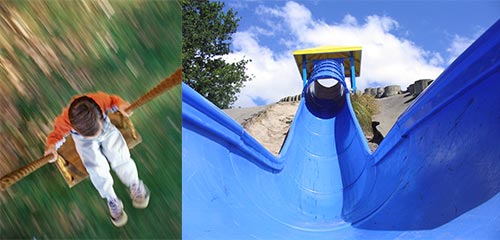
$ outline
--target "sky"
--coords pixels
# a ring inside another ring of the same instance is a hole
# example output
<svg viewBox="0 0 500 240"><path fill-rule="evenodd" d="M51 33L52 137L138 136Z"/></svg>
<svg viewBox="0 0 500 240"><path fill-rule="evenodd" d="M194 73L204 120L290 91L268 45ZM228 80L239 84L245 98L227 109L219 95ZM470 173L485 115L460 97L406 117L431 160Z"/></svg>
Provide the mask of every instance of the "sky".
<svg viewBox="0 0 500 240"><path fill-rule="evenodd" d="M238 12L240 18L238 30L234 35L231 47L232 53L223 58L230 62L246 59L252 60L247 65L247 74L254 78L245 83L233 107L249 107L273 103L286 96L300 94L302 89L302 81L292 53L297 50L328 45L339 46L362 46L361 76L355 79L359 90L369 87L381 87L391 85L400 85L403 90L410 84L419 79L435 79L475 40L500 18L500 1L319 1L255 1L224 1L226 10L230 8Z"/></svg>

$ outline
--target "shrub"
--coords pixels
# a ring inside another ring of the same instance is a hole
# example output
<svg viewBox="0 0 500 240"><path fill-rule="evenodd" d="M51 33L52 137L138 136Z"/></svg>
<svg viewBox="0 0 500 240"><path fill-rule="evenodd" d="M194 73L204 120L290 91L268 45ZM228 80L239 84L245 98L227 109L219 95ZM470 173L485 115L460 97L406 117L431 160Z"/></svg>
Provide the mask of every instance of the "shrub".
<svg viewBox="0 0 500 240"><path fill-rule="evenodd" d="M378 105L373 96L360 94L351 95L351 101L354 111L363 131L365 135L369 134L370 136L372 133L371 124L372 120L372 116L378 112Z"/></svg>

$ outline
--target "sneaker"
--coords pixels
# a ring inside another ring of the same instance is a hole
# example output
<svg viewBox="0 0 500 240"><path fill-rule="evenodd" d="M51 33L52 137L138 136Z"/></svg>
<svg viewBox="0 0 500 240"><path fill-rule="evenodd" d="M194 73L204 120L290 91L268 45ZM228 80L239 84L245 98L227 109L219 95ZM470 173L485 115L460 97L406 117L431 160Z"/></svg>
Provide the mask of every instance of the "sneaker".
<svg viewBox="0 0 500 240"><path fill-rule="evenodd" d="M128 220L128 216L127 215L123 210L123 205L121 201L118 199L114 198L109 200L108 201L108 206L110 211L111 219L112 223L117 227L121 227L125 225L126 224Z"/></svg>
<svg viewBox="0 0 500 240"><path fill-rule="evenodd" d="M150 192L148 188L144 185L142 181L138 181L140 182L131 186L130 187L130 194L133 201L133 207L142 209L147 207L149 202L150 196Z"/></svg>

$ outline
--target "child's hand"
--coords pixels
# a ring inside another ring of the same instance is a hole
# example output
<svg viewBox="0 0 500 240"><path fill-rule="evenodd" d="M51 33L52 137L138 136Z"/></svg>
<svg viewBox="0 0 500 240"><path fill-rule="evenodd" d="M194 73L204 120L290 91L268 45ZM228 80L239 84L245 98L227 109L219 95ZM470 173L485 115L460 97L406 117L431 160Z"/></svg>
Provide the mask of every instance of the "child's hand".
<svg viewBox="0 0 500 240"><path fill-rule="evenodd" d="M118 107L118 111L123 115L127 117L129 117L134 113L132 112L128 112L124 111L131 105L127 102L125 102L121 104Z"/></svg>
<svg viewBox="0 0 500 240"><path fill-rule="evenodd" d="M48 146L44 153L44 156L49 156L47 155L53 154L53 158L52 158L47 162L51 163L55 162L57 160L58 156L58 154L56 150L55 145L51 145L49 146Z"/></svg>

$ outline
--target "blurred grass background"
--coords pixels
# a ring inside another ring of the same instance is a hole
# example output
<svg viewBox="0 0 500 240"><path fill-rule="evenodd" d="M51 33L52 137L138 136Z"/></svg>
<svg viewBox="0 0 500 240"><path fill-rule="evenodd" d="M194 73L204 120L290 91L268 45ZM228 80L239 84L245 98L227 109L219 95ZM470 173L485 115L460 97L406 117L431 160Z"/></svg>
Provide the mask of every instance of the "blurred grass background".
<svg viewBox="0 0 500 240"><path fill-rule="evenodd" d="M53 120L68 103L73 95L87 92L102 91L118 95L131 103L157 84L181 65L181 5L176 1L0 1L0 105L3 112L0 116L0 177L42 156L47 135L52 129ZM128 224L122 228L115 228L110 221L107 205L87 179L70 190L54 165L45 166L0 194L0 238L150 238L181 239L181 87L178 86L136 110L131 118L144 141L131 151L132 157L136 162L140 176L152 191L149 208L142 210L133 208L125 188L115 175L115 189L123 201L129 218Z"/></svg>

